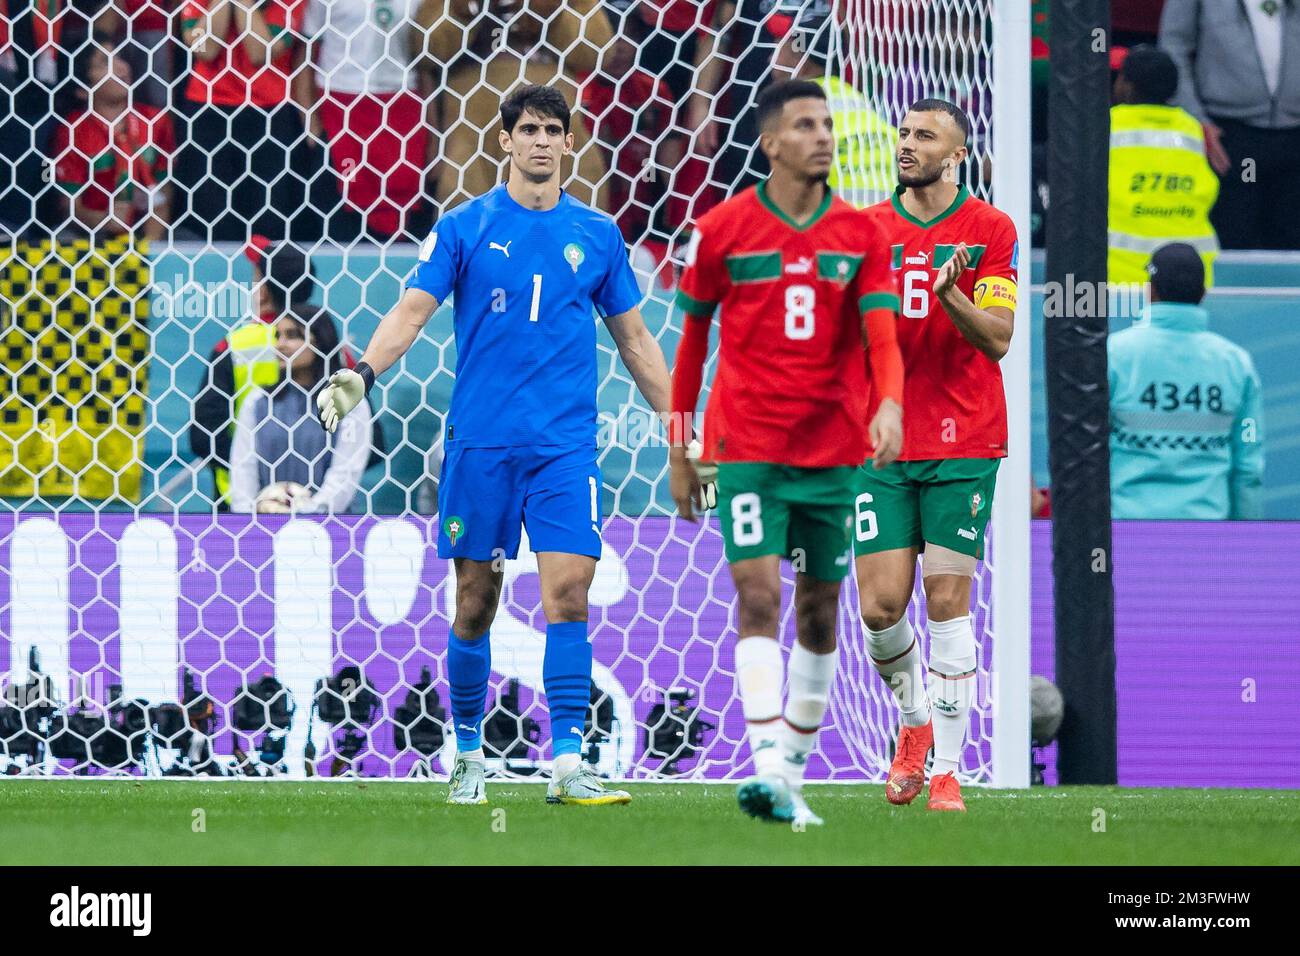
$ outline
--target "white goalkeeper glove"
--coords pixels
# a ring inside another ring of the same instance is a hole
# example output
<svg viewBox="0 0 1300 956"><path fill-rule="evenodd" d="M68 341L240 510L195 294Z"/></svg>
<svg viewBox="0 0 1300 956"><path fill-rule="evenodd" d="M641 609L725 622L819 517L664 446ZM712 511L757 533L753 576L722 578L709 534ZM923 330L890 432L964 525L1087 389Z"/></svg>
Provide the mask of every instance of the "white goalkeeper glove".
<svg viewBox="0 0 1300 956"><path fill-rule="evenodd" d="M357 371L344 369L332 374L328 384L320 393L317 400L322 426L329 432L334 432L340 420L361 402L367 391L367 380Z"/></svg>
<svg viewBox="0 0 1300 956"><path fill-rule="evenodd" d="M706 508L715 508L717 501L717 483L718 467L716 463L700 461L703 449L700 441L696 439L691 441L687 449L686 456L700 481L703 503Z"/></svg>

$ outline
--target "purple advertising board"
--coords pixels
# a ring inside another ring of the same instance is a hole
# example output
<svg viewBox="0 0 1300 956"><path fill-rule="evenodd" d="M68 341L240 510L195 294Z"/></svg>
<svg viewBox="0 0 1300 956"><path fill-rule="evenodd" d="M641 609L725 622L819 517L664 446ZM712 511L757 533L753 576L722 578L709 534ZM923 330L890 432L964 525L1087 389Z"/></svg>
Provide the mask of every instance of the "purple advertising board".
<svg viewBox="0 0 1300 956"><path fill-rule="evenodd" d="M300 703L286 750L300 772L302 747L310 734L322 773L337 738L328 726L306 718L316 680L356 663L381 699L379 713L364 729L361 773L406 777L419 758L396 750L392 716L426 667L445 708L445 646L455 589L448 562L434 557L435 518L321 518L83 515L0 518L0 671L19 679L29 647L37 648L45 672L60 675L64 700L79 686L100 702L109 684L154 703L178 698L181 668L192 670L217 704L216 754L255 743L231 730L231 704L243 686L274 670ZM1120 783L1131 785L1300 787L1300 750L1282 717L1300 704L1300 640L1292 623L1300 617L1300 542L1287 524L1126 523L1115 524ZM592 590L593 677L613 706L613 734L601 747L601 769L624 777L654 776L663 762L646 754L645 726L672 688L684 689L704 730L701 749L679 761L676 771L713 780L749 773L743 718L734 693L732 589L716 527L661 518L615 519L605 525L605 549ZM894 717L859 649L845 648L839 684L808 776L836 780L882 779ZM529 759L548 759L546 712L540 697L544 634L535 564L526 550L507 566L505 598L492 630L494 680L489 705L511 679L519 682L519 711L539 724ZM1033 531L1033 671L1052 677L1050 525L1036 521ZM964 762L967 770L988 766L988 726L977 716ZM1054 748L1043 753L1048 783L1055 782ZM848 641L858 641L856 622L846 616ZM445 769L449 749L435 755L434 770ZM786 601L786 644L792 629Z"/></svg>
<svg viewBox="0 0 1300 956"><path fill-rule="evenodd" d="M181 667L199 676L203 689L218 704L213 749L220 756L251 749L251 737L233 737L231 704L244 686L273 671L300 704L288 742L291 770L299 769L314 681L355 663L382 700L380 712L366 730L362 773L406 777L419 758L396 750L391 717L427 668L444 709L448 703L444 656L455 591L450 562L435 557L437 518L327 518L89 515L0 519L0 671L24 676L28 648L36 646L64 701L85 687L102 703L110 686L122 684L124 696L156 702L178 699ZM663 759L646 754L645 729L656 707L671 706L667 691L685 690L702 732L701 749L680 759L673 771L711 779L749 773L743 716L734 692L732 606L734 595L715 522L693 525L671 519L614 519L604 525L605 547L591 592L594 681L613 703L613 735L602 746L601 769L620 776L652 776L663 770ZM518 561L506 562L503 602L491 629L493 671L489 707L513 678L519 681L519 714L537 721L536 745L527 748L533 761L549 760L549 730L541 688L545 627L535 560L524 544ZM807 771L811 779L884 779L880 760L893 727L875 730L876 751L850 739L872 731L847 714L844 734L834 726L822 734ZM322 774L338 739L316 719L311 735ZM988 742L971 750L986 763ZM441 769L448 769L448 750L441 752Z"/></svg>
<svg viewBox="0 0 1300 956"><path fill-rule="evenodd" d="M1294 717L1300 707L1300 525L1293 522L1192 522L1116 521L1113 528L1119 784L1129 786L1238 787L1300 788L1300 744ZM1032 671L1054 678L1054 636L1050 522L1032 522ZM1057 783L1055 745L1042 752L1047 784Z"/></svg>

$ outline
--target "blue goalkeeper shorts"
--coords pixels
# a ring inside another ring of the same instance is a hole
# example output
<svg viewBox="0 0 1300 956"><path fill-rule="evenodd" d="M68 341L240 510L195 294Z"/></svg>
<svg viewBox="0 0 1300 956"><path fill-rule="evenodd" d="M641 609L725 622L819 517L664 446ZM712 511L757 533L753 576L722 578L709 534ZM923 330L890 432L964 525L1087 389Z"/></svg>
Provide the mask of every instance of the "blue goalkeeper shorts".
<svg viewBox="0 0 1300 956"><path fill-rule="evenodd" d="M526 528L532 552L558 552L599 557L601 553L600 475L594 445L486 448L464 447L450 441L446 446L438 492L440 528L437 549L440 559L465 558L481 561L516 558L521 540L521 526Z"/></svg>

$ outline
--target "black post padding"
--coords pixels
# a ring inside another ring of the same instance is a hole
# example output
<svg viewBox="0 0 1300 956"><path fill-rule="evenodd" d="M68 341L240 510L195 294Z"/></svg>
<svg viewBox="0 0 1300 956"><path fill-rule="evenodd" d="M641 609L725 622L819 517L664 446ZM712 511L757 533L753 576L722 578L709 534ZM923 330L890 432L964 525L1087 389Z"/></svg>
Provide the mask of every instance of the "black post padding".
<svg viewBox="0 0 1300 956"><path fill-rule="evenodd" d="M1110 79L1109 64L1110 0L1052 0L1050 12L1050 78L1048 112L1048 176L1051 196L1046 227L1047 304L1055 287L1060 310L1045 309L1045 345L1049 456L1051 480L1056 681L1066 704L1059 736L1058 775L1062 784L1113 784L1117 782L1116 708L1112 536L1110 500L1106 280Z"/></svg>

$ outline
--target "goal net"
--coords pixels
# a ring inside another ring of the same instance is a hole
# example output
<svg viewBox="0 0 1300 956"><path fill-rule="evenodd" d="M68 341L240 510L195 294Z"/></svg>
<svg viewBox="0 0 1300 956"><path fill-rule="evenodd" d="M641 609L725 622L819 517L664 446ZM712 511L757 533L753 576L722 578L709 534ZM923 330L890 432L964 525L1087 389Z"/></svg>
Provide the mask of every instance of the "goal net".
<svg viewBox="0 0 1300 956"><path fill-rule="evenodd" d="M0 773L30 775L409 777L445 774L454 755L445 654L455 592L453 567L437 556L439 445L457 358L449 303L439 309L410 353L373 391L369 459L357 484L324 492L354 433L285 469L284 456L303 458L289 399L316 372L353 361L399 293L435 216L500 181L498 101L522 82L555 83L575 106L565 188L617 219L645 293L643 314L671 363L682 325L670 304L691 219L767 173L754 139L757 92L775 75L809 75L824 84L838 128L834 189L860 206L884 198L893 186L893 131L910 101L933 95L959 102L974 122L967 186L1011 213L1026 236L1028 17L987 0L736 1L269 0L242 21L218 0L162 1L92 20L74 3L14 15L0 39L0 70L11 83L3 124L7 182L0 223L13 240L0 248L0 356L9 386L0 405ZM598 325L602 553L591 594L593 678L587 757L611 778L733 780L752 772L734 676L735 599L715 515L696 525L673 518L663 433ZM973 590L981 678L962 770L969 782L1023 786L1028 772L1027 342L1005 360L1014 456L1002 468L987 552ZM508 561L495 624L485 741L493 772L524 777L546 770L551 756L542 675L545 628L535 559L524 539L518 560ZM851 577L841 602L841 669L808 778L848 782L884 780L896 727L896 708L867 656ZM267 334L255 265L274 282L282 250L298 250L312 275L298 290L338 333L331 337L301 302ZM321 363L285 376L295 334ZM274 425L293 435L274 461L262 431ZM781 640L794 640L789 569ZM924 633L920 590L908 614ZM315 497L297 499L286 475ZM230 493L215 466L231 465ZM239 476L256 481L251 504Z"/></svg>

